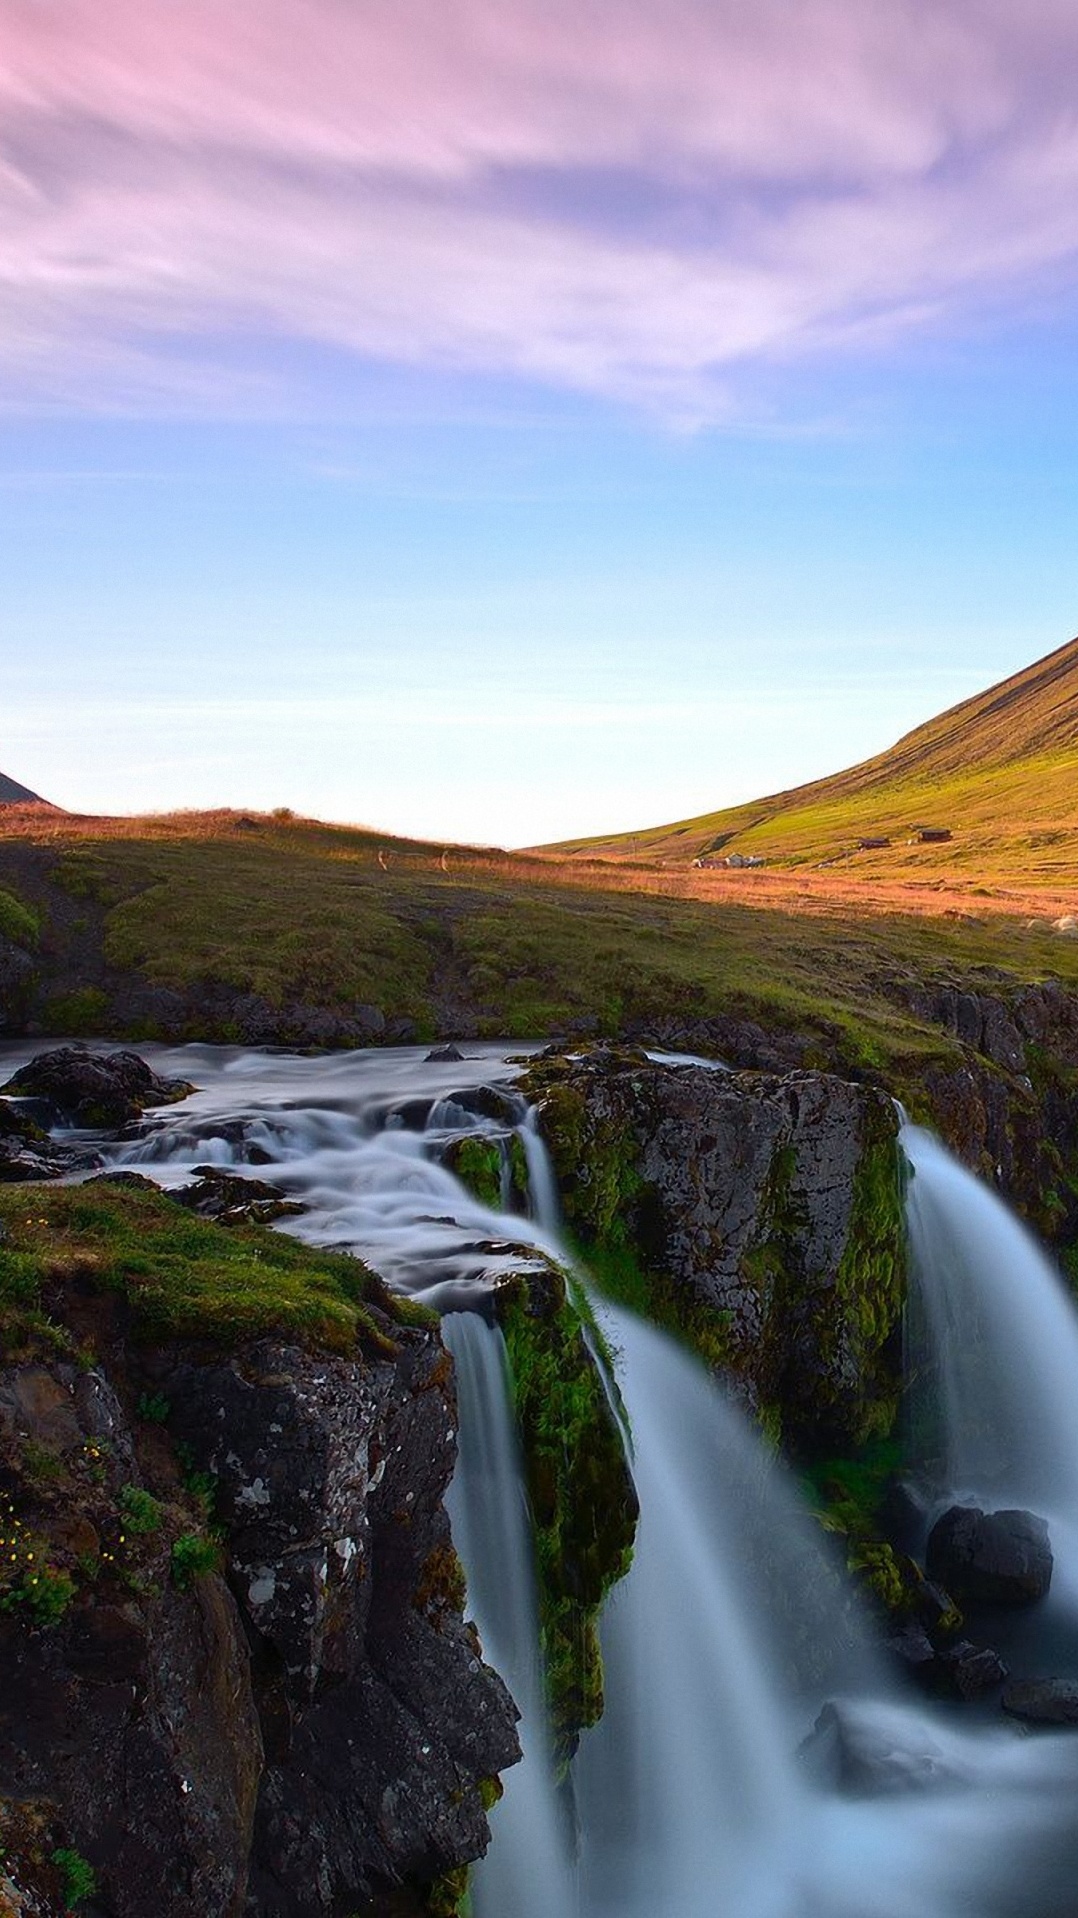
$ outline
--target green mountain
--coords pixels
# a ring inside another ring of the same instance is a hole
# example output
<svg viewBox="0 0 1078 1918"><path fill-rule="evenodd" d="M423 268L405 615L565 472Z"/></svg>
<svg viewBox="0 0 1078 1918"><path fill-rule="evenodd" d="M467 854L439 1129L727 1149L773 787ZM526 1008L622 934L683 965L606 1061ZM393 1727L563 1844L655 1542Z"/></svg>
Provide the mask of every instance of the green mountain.
<svg viewBox="0 0 1078 1918"><path fill-rule="evenodd" d="M569 842L548 850L571 856L682 862L737 854L785 867L852 860L872 874L907 879L913 867L992 882L1012 878L1040 885L1072 885L1078 878L1078 638L1019 673L926 722L879 755L835 775L740 806L636 832ZM925 843L918 835L926 827L951 838ZM888 845L861 846L863 840L888 840Z"/></svg>

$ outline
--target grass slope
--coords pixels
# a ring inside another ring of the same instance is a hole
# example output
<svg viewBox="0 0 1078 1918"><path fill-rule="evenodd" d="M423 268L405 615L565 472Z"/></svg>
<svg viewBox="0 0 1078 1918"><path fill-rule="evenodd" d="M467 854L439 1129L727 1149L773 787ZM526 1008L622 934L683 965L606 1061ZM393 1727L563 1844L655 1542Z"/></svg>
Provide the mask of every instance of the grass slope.
<svg viewBox="0 0 1078 1918"><path fill-rule="evenodd" d="M991 886L1011 877L1030 887L1067 888L1078 883L1078 640L1072 641L1036 664L915 729L885 753L831 777L744 805L635 833L571 842L550 850L571 856L685 860L740 851L790 868L850 857L865 876L911 880L924 875L952 875ZM918 825L943 826L955 835L947 845L907 844ZM857 850L861 838L890 838L888 848Z"/></svg>
<svg viewBox="0 0 1078 1918"><path fill-rule="evenodd" d="M359 1000L415 1022L420 1039L442 1034L537 1037L586 1028L612 1035L667 1017L684 1024L722 1013L755 1018L766 1027L820 1034L820 1057L890 1071L948 1047L940 1032L921 1026L894 1003L896 983L933 978L976 988L1053 976L1078 984L1078 942L1000 918L979 924L910 915L788 911L648 890L650 876L618 867L555 867L547 861L431 847L295 820L217 814L148 821L36 820L28 813L0 824L0 886L25 907L39 931L34 957L42 981L36 1019L53 1033L87 1031L120 1037L231 1037L227 1009L214 1013L214 987L258 994L275 1008L301 1001L348 1012ZM190 1023L181 1033L154 1029L151 994L142 1024L124 1008L132 983L189 995Z"/></svg>

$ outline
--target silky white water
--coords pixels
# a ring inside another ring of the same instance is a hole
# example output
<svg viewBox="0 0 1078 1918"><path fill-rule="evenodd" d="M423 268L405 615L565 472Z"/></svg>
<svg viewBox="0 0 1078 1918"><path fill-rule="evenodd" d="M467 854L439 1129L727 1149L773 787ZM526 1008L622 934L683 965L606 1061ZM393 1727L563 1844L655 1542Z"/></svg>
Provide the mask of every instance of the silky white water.
<svg viewBox="0 0 1078 1918"><path fill-rule="evenodd" d="M529 1518L509 1391L507 1354L501 1332L472 1312L452 1312L443 1317L443 1335L456 1365L460 1430L458 1465L448 1501L455 1543L468 1572L470 1613L479 1625L485 1656L506 1681L520 1712L521 1761L503 1776L504 1795L497 1809L498 1841L472 1873L471 1895L475 1918L550 1918L551 1911L570 1914L574 1898L562 1814L556 1800L547 1737Z"/></svg>
<svg viewBox="0 0 1078 1918"><path fill-rule="evenodd" d="M487 1654L506 1675L523 1709L526 1757L491 1816L492 1850L475 1875L476 1918L1073 1918L1078 1867L1078 1741L974 1724L892 1694L871 1653L848 1586L835 1576L784 1475L700 1368L649 1328L602 1308L631 1428L641 1519L632 1572L612 1594L602 1626L608 1711L582 1742L566 1786L556 1793L545 1750L527 1515L500 1337L477 1312L500 1273L559 1249L557 1196L543 1146L513 1088L514 1068L500 1049L482 1045L464 1063L429 1063L417 1049L311 1058L216 1048L144 1049L156 1071L193 1080L200 1089L182 1104L151 1115L146 1133L108 1148L110 1159L173 1185L207 1162L266 1177L309 1208L283 1228L312 1243L355 1248L393 1283L451 1308L446 1334L458 1367L462 1445L452 1513ZM1073 1514L1069 1394L1078 1401L1078 1357L1071 1318L1034 1307L1038 1336L1031 1348L1024 1304L981 1340L992 1351L1000 1337L1024 1380L1013 1394L1002 1378L999 1420L1013 1422L1019 1467L1003 1452L962 1451L963 1414L946 1413L948 1472L974 1492L984 1459L1008 1498ZM941 1168L930 1141L912 1140L911 1232L922 1239L924 1270L945 1268L942 1349L964 1342L967 1305L956 1303L950 1271L970 1267L977 1313L985 1313L976 1277L999 1245L999 1292L1027 1270L1028 1244L997 1205ZM444 1142L464 1129L522 1139L531 1174L530 1218L508 1217L479 1205L438 1161ZM831 1743L811 1730L824 1701L836 1701L843 1740L861 1759L858 1790L840 1787ZM939 1257L940 1245L968 1245L955 1217L977 1216L976 1251ZM978 1365L975 1404L993 1406L991 1372ZM1043 1381L1045 1428L1023 1444L1026 1421L1038 1425ZM0 1059L11 1071L28 1049L7 1048Z"/></svg>
<svg viewBox="0 0 1078 1918"><path fill-rule="evenodd" d="M900 1140L912 1168L907 1205L911 1259L911 1364L916 1372L914 1432L921 1456L914 1461L937 1509L956 1502L976 1503L987 1509L1026 1508L1048 1519L1055 1561L1049 1611L1078 1610L1078 1311L1056 1269L1021 1222L928 1132L907 1125Z"/></svg>

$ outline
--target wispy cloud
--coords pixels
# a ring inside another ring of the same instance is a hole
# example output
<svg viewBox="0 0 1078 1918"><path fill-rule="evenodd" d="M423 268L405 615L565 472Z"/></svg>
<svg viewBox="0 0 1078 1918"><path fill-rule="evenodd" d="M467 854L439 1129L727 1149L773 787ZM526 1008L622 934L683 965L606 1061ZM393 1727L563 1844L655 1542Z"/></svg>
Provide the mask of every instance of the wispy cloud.
<svg viewBox="0 0 1078 1918"><path fill-rule="evenodd" d="M0 349L5 397L66 406L173 404L198 410L269 405L285 372L259 363L255 342L321 344L381 360L520 376L642 403L673 416L714 417L735 404L744 367L889 340L1071 272L1078 245L1078 15L1068 0L948 0L753 0L456 0L109 0L0 0Z"/></svg>

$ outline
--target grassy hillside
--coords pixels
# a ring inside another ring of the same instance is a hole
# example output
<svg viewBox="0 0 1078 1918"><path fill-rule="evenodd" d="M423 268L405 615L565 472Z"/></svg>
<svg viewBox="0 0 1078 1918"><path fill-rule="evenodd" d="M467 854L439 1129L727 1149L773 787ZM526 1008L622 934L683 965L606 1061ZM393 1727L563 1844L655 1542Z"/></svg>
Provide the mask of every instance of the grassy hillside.
<svg viewBox="0 0 1078 1918"><path fill-rule="evenodd" d="M1078 983L1078 942L1002 919L980 924L901 915L769 910L648 890L649 878L617 868L573 868L497 853L424 846L282 816L253 818L231 814L114 822L40 814L0 814L0 887L35 926L33 1022L50 1033L85 1031L129 1037L240 1037L238 995L273 1008L313 1005L349 1014L360 1004L376 1005L389 1021L410 1020L419 1039L445 1033L536 1036L582 1028L614 1035L642 1022L734 1015L819 1037L819 1057L888 1068L947 1047L938 1030L922 1027L895 1003L895 985L928 978L975 986L1052 976Z"/></svg>
<svg viewBox="0 0 1078 1918"><path fill-rule="evenodd" d="M572 842L550 850L563 856L685 861L741 853L790 870L839 859L867 878L905 883L929 876L992 886L1011 881L1036 891L1078 888L1078 639L1022 672L924 724L881 755L829 778L744 805L636 833ZM910 844L917 827L926 825L950 830L953 839L943 845ZM890 846L859 849L859 839L888 838Z"/></svg>

